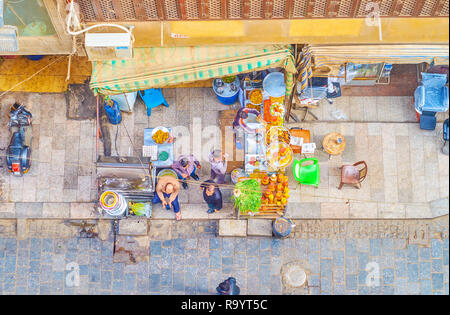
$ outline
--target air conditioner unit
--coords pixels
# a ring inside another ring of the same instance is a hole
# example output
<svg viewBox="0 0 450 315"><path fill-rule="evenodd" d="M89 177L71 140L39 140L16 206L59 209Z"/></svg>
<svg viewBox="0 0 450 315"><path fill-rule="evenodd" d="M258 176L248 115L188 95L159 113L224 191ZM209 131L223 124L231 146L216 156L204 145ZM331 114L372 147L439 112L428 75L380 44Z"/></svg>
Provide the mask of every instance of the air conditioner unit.
<svg viewBox="0 0 450 315"><path fill-rule="evenodd" d="M0 0L0 26L1 28L4 24L3 11L3 0Z"/></svg>
<svg viewBox="0 0 450 315"><path fill-rule="evenodd" d="M14 26L6 25L2 26L4 27L0 27L0 53L16 52L19 50L18 43L18 28Z"/></svg>
<svg viewBox="0 0 450 315"><path fill-rule="evenodd" d="M89 60L94 61L126 59L132 58L132 44L131 37L129 33L87 33L85 36L85 47Z"/></svg>

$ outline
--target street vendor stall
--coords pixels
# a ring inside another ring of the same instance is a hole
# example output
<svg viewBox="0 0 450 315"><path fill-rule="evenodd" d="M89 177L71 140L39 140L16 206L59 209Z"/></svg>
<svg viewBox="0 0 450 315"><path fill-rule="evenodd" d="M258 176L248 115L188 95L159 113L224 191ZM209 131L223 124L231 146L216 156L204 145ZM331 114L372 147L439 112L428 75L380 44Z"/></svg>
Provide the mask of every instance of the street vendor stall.
<svg viewBox="0 0 450 315"><path fill-rule="evenodd" d="M156 170L151 164L145 163L136 158L124 158L102 157L97 161L96 168L97 172L98 204L98 210L106 217L114 218L135 217L151 217L152 207L150 202L153 197L156 177Z"/></svg>
<svg viewBox="0 0 450 315"><path fill-rule="evenodd" d="M238 118L239 129L244 130L244 150L245 154L243 170L237 169L232 173L237 179L234 194L235 206L238 210L238 217L254 216L268 218L276 218L284 215L289 196L288 180L286 174L286 167L292 163L293 157L293 152L290 146L291 138L289 130L283 126L285 113L284 100L286 90L284 73L277 71L273 71L263 77L255 73L251 76L245 77L242 84L243 96L241 102L244 108L240 110L250 109L247 118Z"/></svg>
<svg viewBox="0 0 450 315"><path fill-rule="evenodd" d="M150 218L152 211L152 202L157 181L157 173L160 177L164 170L171 167L174 160L173 151L173 138L171 135L171 128L161 126L157 127L144 129L144 145L142 149L142 158L128 157L109 157L101 156L97 162L98 211L107 217L117 218L132 217L139 217L144 216Z"/></svg>
<svg viewBox="0 0 450 315"><path fill-rule="evenodd" d="M172 130L169 126L168 128L160 126L155 128L148 128L144 129L144 139L143 156L149 158L155 168L164 168L171 167L174 160L174 149L173 138L171 135Z"/></svg>
<svg viewBox="0 0 450 315"><path fill-rule="evenodd" d="M264 118L266 126L281 126L284 121L284 97L292 92L293 75L297 72L294 63L293 49L291 45L239 45L226 47L220 46L153 48L133 48L133 59L121 60L111 60L94 62L90 86L96 95L111 96L151 89L157 89L197 81L213 79L212 87L220 102L226 105L234 104L241 91L245 89L245 106L256 108ZM279 146L266 142L266 132L253 115L238 122L255 131L243 134L243 143L245 147L242 154L245 163L236 177L236 182L242 177L257 177L262 174L273 175L284 171L284 167L278 161ZM174 161L174 153L172 131L169 126L157 126L144 130L144 143L139 163L151 166L152 186L153 196L160 170L171 168ZM101 198L104 191L100 191L99 202L103 204L102 210L122 215L121 211L126 199L125 192L112 190ZM274 205L279 213L283 215L285 202L274 197ZM259 80L251 80L245 74L258 73L267 70ZM260 193L260 200L265 203L261 209L268 206ZM281 153L285 154L288 149L282 149ZM114 171L107 175L114 177Z"/></svg>

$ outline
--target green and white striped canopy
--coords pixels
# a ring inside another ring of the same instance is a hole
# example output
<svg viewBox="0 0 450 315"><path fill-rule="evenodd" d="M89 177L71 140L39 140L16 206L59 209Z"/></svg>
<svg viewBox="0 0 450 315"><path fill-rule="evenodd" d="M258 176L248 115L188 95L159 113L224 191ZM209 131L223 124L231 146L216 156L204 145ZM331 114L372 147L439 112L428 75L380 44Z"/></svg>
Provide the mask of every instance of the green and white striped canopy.
<svg viewBox="0 0 450 315"><path fill-rule="evenodd" d="M160 48L133 48L133 59L100 61L94 62L90 85L95 94L110 95L119 94L152 88L160 88L178 84L255 71L277 67L285 68L287 74L286 83L287 96L292 91L292 75L296 72L293 54L291 45L263 45L251 46L223 46L182 47Z"/></svg>

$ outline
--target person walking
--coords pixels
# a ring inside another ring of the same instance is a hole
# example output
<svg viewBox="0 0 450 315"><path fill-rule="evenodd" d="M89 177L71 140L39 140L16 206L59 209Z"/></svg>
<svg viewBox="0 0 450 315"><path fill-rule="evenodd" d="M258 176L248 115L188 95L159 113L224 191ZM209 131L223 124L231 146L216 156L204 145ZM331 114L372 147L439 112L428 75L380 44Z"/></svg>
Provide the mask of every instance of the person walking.
<svg viewBox="0 0 450 315"><path fill-rule="evenodd" d="M159 178L157 183L156 188L155 194L152 200L152 204L156 204L160 203L168 210L172 208L176 216L176 220L181 220L181 215L180 206L178 200L178 194L180 190L180 185L178 180L174 177L170 175L166 175Z"/></svg>
<svg viewBox="0 0 450 315"><path fill-rule="evenodd" d="M188 189L187 181L190 177L197 181L199 180L199 176L195 173L197 169L201 169L201 165L194 155L181 155L172 165L172 169L175 170L178 175L178 178L182 181L182 185L184 189Z"/></svg>
<svg viewBox="0 0 450 315"><path fill-rule="evenodd" d="M221 150L214 150L209 154L208 158L211 165L211 179L214 180L217 178L217 183L220 184L224 184L225 182L225 178L227 167L227 159L228 155L227 154L223 154Z"/></svg>
<svg viewBox="0 0 450 315"><path fill-rule="evenodd" d="M230 277L227 279L219 284L216 290L218 293L218 295L240 295L240 289L237 285L237 281L234 277Z"/></svg>
<svg viewBox="0 0 450 315"><path fill-rule="evenodd" d="M212 180L208 180L204 182L203 182L200 187L203 191L203 197L208 206L208 208L207 213L211 214L212 213L217 212L221 210L223 205L221 192L219 189L217 184Z"/></svg>

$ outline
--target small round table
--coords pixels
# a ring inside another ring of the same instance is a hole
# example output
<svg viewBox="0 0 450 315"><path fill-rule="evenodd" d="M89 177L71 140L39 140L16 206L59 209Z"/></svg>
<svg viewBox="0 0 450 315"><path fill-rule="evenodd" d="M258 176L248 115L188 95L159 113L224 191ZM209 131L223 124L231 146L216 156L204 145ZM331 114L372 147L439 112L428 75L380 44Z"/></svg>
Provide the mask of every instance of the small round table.
<svg viewBox="0 0 450 315"><path fill-rule="evenodd" d="M324 151L328 153L330 159L332 155L340 155L345 149L346 143L345 139L341 134L336 132L332 132L332 133L327 134L324 138L322 143Z"/></svg>

